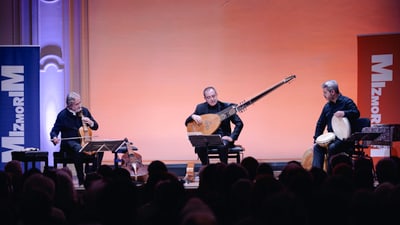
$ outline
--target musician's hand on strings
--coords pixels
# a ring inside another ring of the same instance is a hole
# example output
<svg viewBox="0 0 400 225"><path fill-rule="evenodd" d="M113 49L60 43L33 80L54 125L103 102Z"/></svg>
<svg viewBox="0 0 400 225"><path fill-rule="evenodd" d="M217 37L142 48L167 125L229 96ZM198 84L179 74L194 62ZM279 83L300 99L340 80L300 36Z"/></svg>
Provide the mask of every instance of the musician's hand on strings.
<svg viewBox="0 0 400 225"><path fill-rule="evenodd" d="M201 116L194 114L190 117L198 124L201 124L202 122Z"/></svg>
<svg viewBox="0 0 400 225"><path fill-rule="evenodd" d="M341 118L345 116L345 115L344 111L338 111L334 113L334 117L335 116L339 118Z"/></svg>
<svg viewBox="0 0 400 225"><path fill-rule="evenodd" d="M51 139L51 142L55 145L57 145L60 141L61 140L57 137L53 137L53 139Z"/></svg>
<svg viewBox="0 0 400 225"><path fill-rule="evenodd" d="M83 122L90 126L91 128L94 124L94 123L90 118L86 117L82 117L82 122Z"/></svg>

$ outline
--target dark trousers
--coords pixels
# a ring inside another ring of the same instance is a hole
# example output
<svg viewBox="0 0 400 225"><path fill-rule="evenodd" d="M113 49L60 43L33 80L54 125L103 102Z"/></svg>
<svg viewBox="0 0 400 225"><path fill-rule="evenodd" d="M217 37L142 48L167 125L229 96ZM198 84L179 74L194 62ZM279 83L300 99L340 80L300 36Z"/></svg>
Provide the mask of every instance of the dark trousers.
<svg viewBox="0 0 400 225"><path fill-rule="evenodd" d="M84 182L85 177L85 173L89 173L97 171L97 170L100 166L103 158L103 152L99 152L95 154L97 155L91 156L87 155L84 153L78 151L81 149L81 145L78 143L75 144L77 145L73 145L71 150L66 154L69 154L74 160L74 165L76 172L79 184L81 186ZM88 165L85 166L85 172L83 164L84 162L84 157L95 157L94 160L92 168Z"/></svg>
<svg viewBox="0 0 400 225"><path fill-rule="evenodd" d="M233 143L223 140L223 145L218 146L214 146L211 148L215 148L218 149L219 158L222 163L228 164L228 151L229 147L233 146ZM195 150L196 154L197 153L202 165L207 165L209 164L208 149L212 147L196 147Z"/></svg>
<svg viewBox="0 0 400 225"><path fill-rule="evenodd" d="M317 144L314 144L313 151L313 159L312 166L314 167L323 168L324 161L325 157L325 154L327 154L327 171L330 175L332 168L331 161L332 157L340 153L350 153L352 150L352 144L341 140L336 138L334 141L329 144L327 148L321 146Z"/></svg>

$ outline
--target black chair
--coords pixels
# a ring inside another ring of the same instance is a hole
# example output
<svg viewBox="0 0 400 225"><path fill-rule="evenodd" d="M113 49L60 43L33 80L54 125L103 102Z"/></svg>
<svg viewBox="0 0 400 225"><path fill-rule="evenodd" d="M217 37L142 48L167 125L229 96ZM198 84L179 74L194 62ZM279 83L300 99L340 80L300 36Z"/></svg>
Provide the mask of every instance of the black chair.
<svg viewBox="0 0 400 225"><path fill-rule="evenodd" d="M357 132L362 132L362 129L366 127L370 127L371 123L369 118L358 118L356 121L355 127L354 128L354 132L352 133Z"/></svg>
<svg viewBox="0 0 400 225"><path fill-rule="evenodd" d="M235 145L235 146L228 149L228 159L231 158L232 158L236 159L236 163L240 163L243 157L245 149L242 145ZM213 158L219 158L219 155L218 150L219 149L210 147L208 150L208 156L210 159Z"/></svg>
<svg viewBox="0 0 400 225"><path fill-rule="evenodd" d="M364 149L368 147L362 139L360 138L361 139L354 140L354 148L352 153L352 157L362 157L366 156L364 150ZM362 132L363 128L368 127L370 127L371 123L369 118L358 118L356 121L354 128L354 132L351 133L363 133ZM360 137L364 136L361 134Z"/></svg>
<svg viewBox="0 0 400 225"><path fill-rule="evenodd" d="M345 147L345 151L337 154L331 157L330 161L332 167L340 163L354 164L354 162L361 158L364 158L372 161L372 158L365 154L364 149L368 147L365 144L364 138L369 134L362 133L363 128L370 127L370 118L358 118L355 122L352 127L353 128L352 133L350 137L344 140L346 143Z"/></svg>
<svg viewBox="0 0 400 225"><path fill-rule="evenodd" d="M54 167L57 168L58 164L62 164L64 168L65 166L66 168L67 164L74 164L74 160L70 153L69 155L68 152L60 151L58 152L53 152L53 159ZM87 165L96 163L96 159L95 155L89 155L83 154L82 160L83 158L83 163Z"/></svg>
<svg viewBox="0 0 400 225"><path fill-rule="evenodd" d="M366 154L364 150L370 146L371 140L374 140L380 136L380 135L381 134L368 131L371 125L370 119L368 118L360 118L356 121L355 128L356 136L358 133L359 137L360 138L355 138L354 143L354 148L351 157L354 166L359 165L367 165L364 163L368 162L368 166L369 164L372 171L372 175L376 180L376 173L372 157Z"/></svg>

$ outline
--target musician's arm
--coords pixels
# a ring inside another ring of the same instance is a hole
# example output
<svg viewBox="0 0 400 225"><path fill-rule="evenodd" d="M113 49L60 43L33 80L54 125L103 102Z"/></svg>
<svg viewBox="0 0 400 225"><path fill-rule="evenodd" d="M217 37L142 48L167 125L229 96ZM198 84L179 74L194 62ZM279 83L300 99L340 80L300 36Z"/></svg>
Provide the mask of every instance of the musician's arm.
<svg viewBox="0 0 400 225"><path fill-rule="evenodd" d="M197 105L194 112L190 115L188 117L185 121L185 126L187 126L187 124L193 121L194 121L195 117L194 119L193 116L197 117L196 116L200 118L200 115L203 114L204 114L204 110L201 109L203 108L201 104L200 104L198 105Z"/></svg>
<svg viewBox="0 0 400 225"><path fill-rule="evenodd" d="M313 135L314 142L315 144L316 139L323 133L327 125L326 114L326 106L325 106L322 111L316 124L314 136Z"/></svg>
<svg viewBox="0 0 400 225"><path fill-rule="evenodd" d="M236 114L231 117L231 122L235 125L233 130L230 136L234 142L235 141L238 139L241 132L244 126L243 122L240 117Z"/></svg>
<svg viewBox="0 0 400 225"><path fill-rule="evenodd" d="M88 109L84 110L86 111L85 116L86 114L86 117L92 122L88 124L91 129L93 130L97 130L99 127L99 125L92 115Z"/></svg>
<svg viewBox="0 0 400 225"><path fill-rule="evenodd" d="M59 141L58 136L61 130L62 124L62 119L60 113L57 117L52 129L50 132L50 139L53 143L54 145L58 144L60 140Z"/></svg>
<svg viewBox="0 0 400 225"><path fill-rule="evenodd" d="M344 116L351 120L352 120L356 119L360 117L360 112L356 104L349 98L346 102L345 104L347 109L343 110L345 115Z"/></svg>

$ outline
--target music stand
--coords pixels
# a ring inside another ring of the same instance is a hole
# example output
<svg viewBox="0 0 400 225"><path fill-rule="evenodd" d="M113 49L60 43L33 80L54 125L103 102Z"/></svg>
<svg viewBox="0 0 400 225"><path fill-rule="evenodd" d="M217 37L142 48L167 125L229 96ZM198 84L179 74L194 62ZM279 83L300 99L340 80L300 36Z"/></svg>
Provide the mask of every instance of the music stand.
<svg viewBox="0 0 400 225"><path fill-rule="evenodd" d="M83 146L79 151L80 152L97 152L95 153L102 151L110 151L114 152L118 150L121 146L125 144L125 140L106 140L102 141L90 141Z"/></svg>
<svg viewBox="0 0 400 225"><path fill-rule="evenodd" d="M218 146L223 145L223 143L220 135L216 134L211 134L213 135L189 135L189 139L193 147L201 147Z"/></svg>

